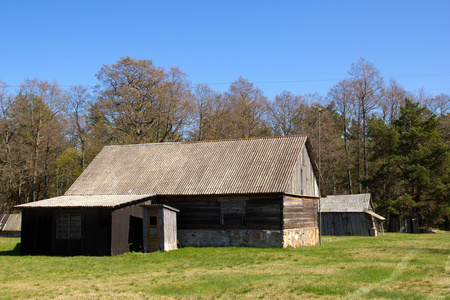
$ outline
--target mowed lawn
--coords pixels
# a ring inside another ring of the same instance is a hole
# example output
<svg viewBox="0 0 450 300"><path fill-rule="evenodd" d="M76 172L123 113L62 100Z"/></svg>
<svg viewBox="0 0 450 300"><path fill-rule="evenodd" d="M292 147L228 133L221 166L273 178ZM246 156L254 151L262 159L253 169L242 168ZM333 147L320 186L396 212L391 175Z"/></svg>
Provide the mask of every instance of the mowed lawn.
<svg viewBox="0 0 450 300"><path fill-rule="evenodd" d="M130 253L114 257L67 257L19 256L20 238L0 238L0 299L159 299L303 299L308 298L331 299L361 298L386 299L450 299L450 232L439 232L435 234L409 234L389 233L381 237L323 237L323 246L281 249L274 248L268 249L225 247L221 248L185 248L165 253Z"/></svg>

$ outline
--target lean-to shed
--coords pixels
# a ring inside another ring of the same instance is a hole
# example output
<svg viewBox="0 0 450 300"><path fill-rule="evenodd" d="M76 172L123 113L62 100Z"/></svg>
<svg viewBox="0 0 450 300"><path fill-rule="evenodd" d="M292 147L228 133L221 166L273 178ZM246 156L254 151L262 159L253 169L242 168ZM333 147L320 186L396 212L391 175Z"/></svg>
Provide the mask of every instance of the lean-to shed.
<svg viewBox="0 0 450 300"><path fill-rule="evenodd" d="M102 256L117 255L133 250L142 250L142 210L141 205L149 201L149 195L68 195L20 205L22 212L22 226L21 253L28 255L59 255L63 256L82 255Z"/></svg>
<svg viewBox="0 0 450 300"><path fill-rule="evenodd" d="M386 219L385 218L375 213L374 210L370 194L356 194L352 195L329 195L321 200L322 232L323 235L345 236L345 235L366 236L377 236L384 233L382 221Z"/></svg>
<svg viewBox="0 0 450 300"><path fill-rule="evenodd" d="M114 146L105 147L61 198L52 200L52 221L45 230L47 234L47 240L55 241L57 215L72 209L64 204L66 198L81 196L91 199L93 206L97 206L99 196L137 197L141 200L149 200L148 204L165 205L179 211L177 215L177 235L180 246L229 246L278 247L314 245L318 243L318 205L319 191L317 182L318 174L309 140L306 136L278 137L215 141ZM38 202L18 206L24 211L23 229L33 227L34 219L49 209ZM81 225L81 233L77 238L83 240L87 229L101 225L92 223L88 225ZM111 227L115 226L115 220L111 217ZM142 215L136 215L142 222ZM31 243L32 239L21 242Z"/></svg>

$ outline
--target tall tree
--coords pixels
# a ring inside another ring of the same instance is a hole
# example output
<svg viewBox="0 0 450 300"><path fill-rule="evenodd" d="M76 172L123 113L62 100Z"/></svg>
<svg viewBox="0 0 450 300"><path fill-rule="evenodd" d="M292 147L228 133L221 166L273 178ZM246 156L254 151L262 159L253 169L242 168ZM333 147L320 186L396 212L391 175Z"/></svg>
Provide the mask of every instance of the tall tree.
<svg viewBox="0 0 450 300"><path fill-rule="evenodd" d="M289 135L298 134L295 130L295 123L298 122L299 116L304 108L306 108L306 104L300 95L295 95L288 91L284 91L279 95L275 96L274 101L270 104L269 109L269 114L271 121L274 133L277 135Z"/></svg>
<svg viewBox="0 0 450 300"><path fill-rule="evenodd" d="M157 140L161 142L166 140L173 141L179 141L183 138L184 128L191 120L193 107L194 106L192 96L190 89L190 83L187 79L187 75L177 68L171 67L167 75L162 88L161 101L159 101L158 127Z"/></svg>
<svg viewBox="0 0 450 300"><path fill-rule="evenodd" d="M357 134L357 144L358 142L357 153L358 182L359 184L358 189L360 194L362 191L362 181L361 172L360 141L363 145L363 168L365 192L368 192L367 182L368 178L367 157L368 159L367 128L367 121L372 111L378 107L382 94L384 83L379 71L375 66L364 58L361 57L356 63L352 63L349 73L352 77L351 78L354 88L357 110L357 122L356 126Z"/></svg>
<svg viewBox="0 0 450 300"><path fill-rule="evenodd" d="M191 106L190 87L186 75L177 68L171 68L168 73L162 68L154 66L151 60L135 60L128 57L119 59L116 65L103 65L96 77L102 82L98 91L99 96L96 107L107 119L113 135L111 140L116 143L140 143L171 141L181 139L183 126L189 121Z"/></svg>
<svg viewBox="0 0 450 300"><path fill-rule="evenodd" d="M194 100L194 105L193 120L189 137L193 140L198 141L206 139L221 139L218 134L221 130L220 120L224 112L224 104L222 95L215 91L205 84L198 84L195 89L193 98Z"/></svg>
<svg viewBox="0 0 450 300"><path fill-rule="evenodd" d="M440 94L433 97L430 97L425 100L425 103L430 110L434 113L439 116L444 116L450 113L450 96L446 94Z"/></svg>
<svg viewBox="0 0 450 300"><path fill-rule="evenodd" d="M129 57L119 59L116 64L110 65L104 64L97 75L100 85L98 101L98 107L106 117L112 127L113 133L113 138L116 143L136 143L157 142L158 110L161 105L162 85L165 79L166 75L163 69L154 66L151 60L135 60Z"/></svg>
<svg viewBox="0 0 450 300"><path fill-rule="evenodd" d="M246 79L239 77L237 81L232 82L227 93L225 93L225 98L229 115L230 138L244 138L264 136L270 134L270 130L266 120L265 122L268 109L268 102L262 91L251 83Z"/></svg>
<svg viewBox="0 0 450 300"><path fill-rule="evenodd" d="M72 86L67 93L68 101L65 111L68 118L68 125L69 135L74 145L80 152L80 165L81 169L84 169L86 165L86 147L88 131L88 126L87 113L92 99L87 87L81 86Z"/></svg>
<svg viewBox="0 0 450 300"><path fill-rule="evenodd" d="M329 90L328 95L329 98L335 106L338 114L339 114L341 119L340 126L342 134L342 138L344 142L345 158L345 162L347 173L347 180L349 193L353 195L353 189L351 171L351 162L349 146L350 137L349 128L351 117L354 113L354 91L353 86L351 81L347 80L342 80L337 84Z"/></svg>
<svg viewBox="0 0 450 300"><path fill-rule="evenodd" d="M406 99L405 106L401 108L401 114L399 118L393 120L391 126L381 122L375 122L372 127L371 135L374 141L373 159L382 161L373 184L379 184L381 180L396 181L400 183L395 189L391 190L384 202L390 206L386 210L401 217L410 216L418 217L420 225L435 225L443 221L443 216L448 216L450 209L449 201L450 197L450 146L444 143L438 129L439 122L437 117L429 112L427 108Z"/></svg>
<svg viewBox="0 0 450 300"><path fill-rule="evenodd" d="M405 106L405 100L407 97L407 92L403 88L403 87L398 84L396 80L391 78L387 87L385 88L384 93L383 100L380 104L382 111L382 117L385 122L390 122L390 120L400 117L400 107Z"/></svg>
<svg viewBox="0 0 450 300"><path fill-rule="evenodd" d="M28 171L30 175L30 188L27 201L35 201L41 198L47 198L49 193L51 170L56 158L63 149L65 141L62 132L60 113L62 112L66 100L60 88L56 82L51 83L34 79L27 79L21 84L19 93L14 100L14 107L12 111L14 121L18 127L18 133L23 146L20 150L23 158L29 158L30 163Z"/></svg>
<svg viewBox="0 0 450 300"><path fill-rule="evenodd" d="M8 212L15 203L12 203L11 199L14 193L16 181L15 180L17 168L14 164L15 159L14 157L16 152L14 138L17 133L17 127L11 116L11 111L13 107L12 96L7 91L8 87L6 83L0 80L0 145L1 143L0 152L0 210L3 211Z"/></svg>

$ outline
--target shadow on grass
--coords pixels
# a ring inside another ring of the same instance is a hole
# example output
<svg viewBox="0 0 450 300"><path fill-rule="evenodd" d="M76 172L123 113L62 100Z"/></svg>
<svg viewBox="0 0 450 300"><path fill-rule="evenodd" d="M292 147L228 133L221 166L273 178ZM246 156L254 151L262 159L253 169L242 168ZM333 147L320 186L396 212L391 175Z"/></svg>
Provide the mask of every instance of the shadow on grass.
<svg viewBox="0 0 450 300"><path fill-rule="evenodd" d="M20 256L20 243L17 243L14 249L6 251L0 251L0 256Z"/></svg>

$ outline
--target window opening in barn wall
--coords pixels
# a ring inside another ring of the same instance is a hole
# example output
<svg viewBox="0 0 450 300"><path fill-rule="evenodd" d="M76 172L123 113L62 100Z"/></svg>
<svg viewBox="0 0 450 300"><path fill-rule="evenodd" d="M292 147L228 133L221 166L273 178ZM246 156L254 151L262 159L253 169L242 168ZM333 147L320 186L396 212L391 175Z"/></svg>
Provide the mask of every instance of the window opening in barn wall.
<svg viewBox="0 0 450 300"><path fill-rule="evenodd" d="M56 239L81 239L81 214L57 214L56 231Z"/></svg>
<svg viewBox="0 0 450 300"><path fill-rule="evenodd" d="M152 226L156 226L158 224L157 220L157 216L149 216L149 225Z"/></svg>
<svg viewBox="0 0 450 300"><path fill-rule="evenodd" d="M246 207L246 200L226 200L220 199L220 223L222 226L245 225Z"/></svg>

